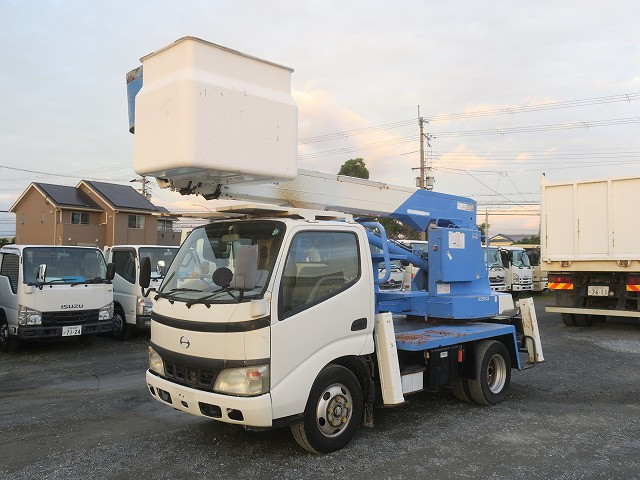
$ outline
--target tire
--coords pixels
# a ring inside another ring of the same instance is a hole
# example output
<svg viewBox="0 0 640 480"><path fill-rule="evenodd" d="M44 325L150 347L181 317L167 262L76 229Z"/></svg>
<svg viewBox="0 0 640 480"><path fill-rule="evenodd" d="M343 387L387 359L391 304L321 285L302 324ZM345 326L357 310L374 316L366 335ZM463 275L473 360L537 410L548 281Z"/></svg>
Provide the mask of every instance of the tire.
<svg viewBox="0 0 640 480"><path fill-rule="evenodd" d="M561 313L561 317L563 322L566 326L571 327L576 326L576 319L574 314Z"/></svg>
<svg viewBox="0 0 640 480"><path fill-rule="evenodd" d="M487 340L483 340L476 345L476 378L469 378L469 390L472 398L476 403L486 405L491 405L499 403L503 401L509 388L511 375L511 362L509 354L504 344L497 341Z"/></svg>
<svg viewBox="0 0 640 480"><path fill-rule="evenodd" d="M118 340L126 340L130 338L132 333L131 327L126 323L125 317L120 310L116 310L112 319L113 327L111 334L111 338Z"/></svg>
<svg viewBox="0 0 640 480"><path fill-rule="evenodd" d="M363 395L361 386L358 380L352 372L344 367L336 365L330 365L320 372L313 385L304 413L302 422L291 426L292 433L296 441L300 446L313 453L328 453L336 451L346 446L355 435L362 420L363 412Z"/></svg>
<svg viewBox="0 0 640 480"><path fill-rule="evenodd" d="M9 334L8 322L6 318L0 316L0 351L7 352L14 352L19 349L20 341L17 337Z"/></svg>
<svg viewBox="0 0 640 480"><path fill-rule="evenodd" d="M592 326L593 321L590 315L575 315L575 321L577 326L582 327L588 327Z"/></svg>
<svg viewBox="0 0 640 480"><path fill-rule="evenodd" d="M460 400L466 402L471 402L471 397L469 389L468 379L465 377L459 377L454 386L452 392L455 397Z"/></svg>

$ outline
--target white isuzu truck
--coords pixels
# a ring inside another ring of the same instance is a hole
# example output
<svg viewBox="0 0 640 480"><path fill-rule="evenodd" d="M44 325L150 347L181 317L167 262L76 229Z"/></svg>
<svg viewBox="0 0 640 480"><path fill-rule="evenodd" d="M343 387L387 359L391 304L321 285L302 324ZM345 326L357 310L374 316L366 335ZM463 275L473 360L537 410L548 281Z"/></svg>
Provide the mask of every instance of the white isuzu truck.
<svg viewBox="0 0 640 480"><path fill-rule="evenodd" d="M152 265L150 287L157 290L179 247L152 245L117 245L105 248L105 255L108 262L113 263L115 274L113 280L113 286L114 308L112 338L119 340L125 340L131 337L134 330L150 329L152 300L141 295L139 285L140 260L145 257L149 257Z"/></svg>
<svg viewBox="0 0 640 480"><path fill-rule="evenodd" d="M193 230L183 243L154 298L146 385L151 395L163 405L198 416L254 429L290 426L297 442L308 451L323 453L338 450L349 443L362 423L372 427L374 405L400 405L411 392L449 390L462 400L488 405L503 401L510 385L512 368L521 368L520 350L526 345L530 363L543 360L534 314L526 319L493 318L513 306L510 294L491 292L476 222L476 203L469 198L297 169L297 109L290 93L290 69L188 36L142 59L143 66L128 75L130 107L135 107L135 171L158 178L159 184L185 194L200 194L209 199L238 199L251 203L215 208L225 217ZM409 248L387 240L383 226L367 218L390 216L419 231L428 231L428 253L419 256ZM391 273L391 260L407 261L418 268L410 289L380 289ZM152 262L145 260L141 268L141 287L148 288ZM379 279L380 265L385 264L385 276ZM527 312L532 313L531 303L521 305Z"/></svg>
<svg viewBox="0 0 640 480"><path fill-rule="evenodd" d="M59 339L69 337L76 337L82 342L90 342L97 334L110 332L112 327L113 306L112 267L108 268L101 250L90 247L26 245L8 245L0 248L0 348L4 351L16 351L22 341Z"/></svg>

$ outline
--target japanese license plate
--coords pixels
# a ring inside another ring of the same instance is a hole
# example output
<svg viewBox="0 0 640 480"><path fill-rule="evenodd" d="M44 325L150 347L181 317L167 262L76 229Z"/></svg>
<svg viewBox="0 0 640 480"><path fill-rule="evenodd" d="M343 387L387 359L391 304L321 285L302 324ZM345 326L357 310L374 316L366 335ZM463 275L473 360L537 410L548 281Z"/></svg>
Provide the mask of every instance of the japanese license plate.
<svg viewBox="0 0 640 480"><path fill-rule="evenodd" d="M72 336L81 335L81 332L82 326L80 325L76 326L63 326L62 331L62 336Z"/></svg>
<svg viewBox="0 0 640 480"><path fill-rule="evenodd" d="M608 296L609 292L609 287L607 286L588 286L588 296Z"/></svg>

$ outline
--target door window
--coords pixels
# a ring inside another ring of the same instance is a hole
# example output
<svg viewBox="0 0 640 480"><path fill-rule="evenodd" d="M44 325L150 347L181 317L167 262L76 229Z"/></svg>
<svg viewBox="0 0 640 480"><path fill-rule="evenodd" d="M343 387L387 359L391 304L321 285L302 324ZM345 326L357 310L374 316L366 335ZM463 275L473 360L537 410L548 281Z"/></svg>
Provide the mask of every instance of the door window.
<svg viewBox="0 0 640 480"><path fill-rule="evenodd" d="M136 279L135 264L135 256L133 251L113 251L113 262L116 273L128 282L134 284Z"/></svg>
<svg viewBox="0 0 640 480"><path fill-rule="evenodd" d="M283 276L280 288L279 302L280 318L284 319L325 300L345 290L355 283L360 276L360 260L356 234L349 232L336 232L318 231L300 233L295 236L290 247L285 264Z"/></svg>
<svg viewBox="0 0 640 480"><path fill-rule="evenodd" d="M19 270L19 258L17 255L5 253L2 257L2 263L0 267L0 275L6 276L8 278L13 294L17 293L18 278Z"/></svg>

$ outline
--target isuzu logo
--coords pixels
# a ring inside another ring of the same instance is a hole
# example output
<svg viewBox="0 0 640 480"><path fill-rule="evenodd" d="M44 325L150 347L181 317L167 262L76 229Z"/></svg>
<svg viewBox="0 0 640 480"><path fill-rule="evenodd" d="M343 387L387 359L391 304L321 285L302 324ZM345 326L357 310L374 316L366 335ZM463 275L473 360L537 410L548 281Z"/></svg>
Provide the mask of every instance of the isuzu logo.
<svg viewBox="0 0 640 480"><path fill-rule="evenodd" d="M79 309L83 308L83 304L63 304L62 306L61 304L61 309Z"/></svg>
<svg viewBox="0 0 640 480"><path fill-rule="evenodd" d="M190 344L190 343L189 339L185 336L182 336L180 339L180 344L184 349L189 348Z"/></svg>

